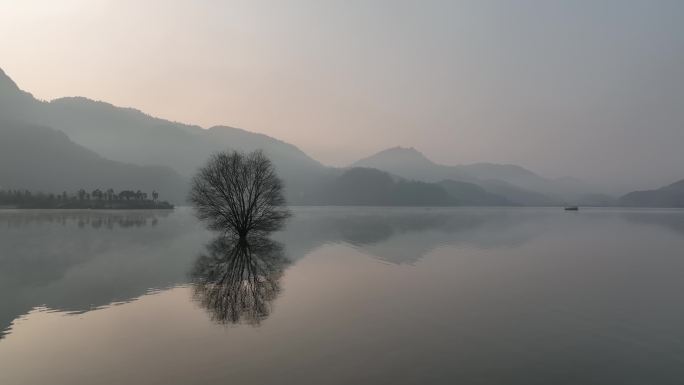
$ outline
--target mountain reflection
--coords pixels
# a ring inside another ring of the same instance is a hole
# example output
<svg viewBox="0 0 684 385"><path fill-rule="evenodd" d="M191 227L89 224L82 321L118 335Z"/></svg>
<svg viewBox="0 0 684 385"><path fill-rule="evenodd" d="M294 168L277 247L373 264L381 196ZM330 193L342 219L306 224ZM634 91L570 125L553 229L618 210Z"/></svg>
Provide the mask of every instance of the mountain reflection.
<svg viewBox="0 0 684 385"><path fill-rule="evenodd" d="M631 222L639 223L647 225L656 226L666 228L679 235L684 237L684 211L678 210L669 210L665 211L657 209L650 209L648 210L637 210L630 212L622 213L622 217Z"/></svg>
<svg viewBox="0 0 684 385"><path fill-rule="evenodd" d="M82 312L135 299L153 290L167 288L187 282L187 268L199 245L205 244L212 237L204 231L187 231L197 222L181 208L174 211L141 210L137 211L57 210L0 210L0 340L8 333L14 320L36 308L42 308L67 312Z"/></svg>
<svg viewBox="0 0 684 385"><path fill-rule="evenodd" d="M290 256L304 256L324 244L343 244L348 245L371 257L393 264L413 264L436 248L446 246L465 246L481 249L520 246L538 235L546 228L542 223L553 218L555 211L531 209L527 210L472 208L451 209L447 208L402 208L398 209L378 208L348 209L329 207L303 208L298 208L285 230L275 234L274 238L284 243Z"/></svg>
<svg viewBox="0 0 684 385"><path fill-rule="evenodd" d="M197 283L197 300L210 310L217 321L255 323L267 316L270 304L279 293L279 278L287 266L322 246L339 243L351 246L369 256L391 263L414 263L435 248L446 245L482 248L516 247L543 232L556 211L521 210L384 208L298 208L284 230L271 235L278 243L259 243L252 239L251 248L234 255L236 246L230 239L214 239L215 235L199 226L188 208L178 208L173 211L88 211L0 210L0 340L15 319L37 307L70 312L81 312L137 298L153 290L188 284L188 271L194 266L192 280ZM227 285L238 276L236 271L243 274L243 290L262 290L241 293ZM252 265L245 265L245 255Z"/></svg>
<svg viewBox="0 0 684 385"><path fill-rule="evenodd" d="M285 256L282 245L263 237L256 237L245 239L237 239L229 237L218 237L207 245L207 253L198 257L190 274L194 287L194 298L209 311L214 321L223 324L245 324L256 325L269 316L273 302L281 291L280 280L289 261Z"/></svg>

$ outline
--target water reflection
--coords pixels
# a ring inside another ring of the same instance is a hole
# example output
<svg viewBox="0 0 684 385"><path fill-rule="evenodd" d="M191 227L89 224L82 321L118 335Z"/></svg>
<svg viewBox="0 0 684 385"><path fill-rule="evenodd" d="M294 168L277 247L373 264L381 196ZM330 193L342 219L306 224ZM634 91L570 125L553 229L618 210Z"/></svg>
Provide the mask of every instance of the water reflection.
<svg viewBox="0 0 684 385"><path fill-rule="evenodd" d="M9 331L14 320L35 308L59 310L69 312L83 312L120 302L129 301L156 289L163 289L186 282L190 259L201 245L211 239L211 235L203 231L187 231L194 228L197 222L181 208L175 212L153 211L74 211L0 210L0 338Z"/></svg>
<svg viewBox="0 0 684 385"><path fill-rule="evenodd" d="M218 240L211 242L215 235L203 228L192 215L191 209L179 208L172 212L156 211L74 211L0 210L0 337L15 319L37 307L72 312L81 312L140 297L152 290L187 284L189 271L200 271L199 264L204 264L206 272L212 272L210 263L214 261L214 277L227 268L226 255L233 247L224 243L221 248L209 247L198 260L197 255L208 244L221 244ZM597 226L602 229L615 229L619 225L640 223L672 229L677 236L684 236L684 211L586 210L578 215L569 215L554 209L464 209L374 208L296 208L286 228L271 237L281 245L273 254L280 257L263 260L259 263L274 263L281 257L294 262L327 244L345 244L371 257L390 263L412 264L439 247L514 250L550 233L572 234L576 227ZM274 278L280 275L288 262L268 273L266 264L259 273L263 277ZM264 247L251 252L262 257Z"/></svg>
<svg viewBox="0 0 684 385"><path fill-rule="evenodd" d="M93 211L89 210L59 211L21 210L12 210L3 213L0 217L0 228L22 228L28 226L46 224L50 225L55 224L63 226L75 226L79 228L105 229L124 228L138 228L148 226L156 226L161 218L166 218L171 212L167 210L108 211Z"/></svg>
<svg viewBox="0 0 684 385"><path fill-rule="evenodd" d="M207 253L199 256L190 275L194 285L194 298L209 311L214 321L224 324L233 324L244 323L256 326L269 315L274 301L281 291L280 280L289 262L285 257L282 245L264 237L254 237L246 239L237 239L229 237L218 237L207 246Z"/></svg>
<svg viewBox="0 0 684 385"><path fill-rule="evenodd" d="M0 327L34 308L76 310L141 296L149 287L161 287L167 283L195 283L116 308L73 317L29 314L0 345L1 358L0 383L125 383L136 377L142 382L171 384L206 383L226 378L242 384L280 383L285 376L293 383L406 383L559 384L580 383L679 384L684 375L684 311L680 300L683 284L684 211L609 210L587 209L571 215L556 209L442 209L299 208L285 230L272 236L282 243L247 248L227 239L216 239L181 208L155 225L104 230L86 226L34 223L21 228L0 228ZM212 327L209 316L225 324L263 324L260 329ZM416 266L394 266L424 257ZM355 251L392 263L378 263ZM209 312L189 302L191 295ZM309 254L294 267L287 263ZM314 251L329 242L336 245Z"/></svg>
<svg viewBox="0 0 684 385"><path fill-rule="evenodd" d="M647 210L635 210L631 212L622 213L622 217L631 222L638 223L666 228L681 236L684 236L684 210L670 209L671 210L655 209L651 209Z"/></svg>
<svg viewBox="0 0 684 385"><path fill-rule="evenodd" d="M289 255L298 256L307 254L324 244L340 243L348 245L374 258L396 264L413 264L438 247L460 245L482 249L520 246L547 230L544 223L553 220L557 211L544 210L445 208L348 208L319 207L315 208L299 208L288 223L286 230L273 236L285 244Z"/></svg>
<svg viewBox="0 0 684 385"><path fill-rule="evenodd" d="M193 264L219 262L232 247L224 244L222 249L208 247L205 258L195 261L198 252L213 239L215 235L201 227L188 208L179 208L173 211L66 211L10 210L0 211L0 339L17 318L37 307L72 312L82 312L137 298L151 291L188 283L188 272L193 269ZM286 256L288 261L295 261L325 244L338 243L349 245L372 257L392 263L413 263L440 245L459 243L480 247L508 247L525 242L540 231L524 224L531 222L537 223L548 214L521 211L513 212L498 210L462 210L343 208L297 208L284 230L273 235L281 246L272 249L270 262L278 261L273 255ZM252 249L252 254L264 258L265 247ZM228 267L220 264L215 269Z"/></svg>

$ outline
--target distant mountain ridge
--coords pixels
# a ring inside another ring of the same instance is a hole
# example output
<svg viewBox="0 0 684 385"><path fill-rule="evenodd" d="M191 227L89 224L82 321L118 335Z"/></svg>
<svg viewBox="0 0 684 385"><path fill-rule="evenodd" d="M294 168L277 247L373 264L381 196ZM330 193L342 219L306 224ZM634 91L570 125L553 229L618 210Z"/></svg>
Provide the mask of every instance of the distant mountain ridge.
<svg viewBox="0 0 684 385"><path fill-rule="evenodd" d="M392 176L386 172L370 168L350 168L329 182L323 184L319 191L308 200L312 203L319 205L356 205L379 206L447 206L458 205L458 201L437 184L404 180Z"/></svg>
<svg viewBox="0 0 684 385"><path fill-rule="evenodd" d="M21 91L16 83L0 68L0 95L6 95L10 91L14 92Z"/></svg>
<svg viewBox="0 0 684 385"><path fill-rule="evenodd" d="M355 162L349 169L326 167L293 145L265 135L227 126L217 126L206 129L198 126L175 122L151 116L133 108L124 108L82 97L66 97L47 102L38 100L29 93L23 91L0 68L0 117L7 121L20 122L28 127L50 128L64 133L72 146L98 154L102 159L131 166L152 167L169 180L169 186L173 186L175 199L183 199L187 190L187 181L213 152L231 149L243 151L264 150L274 164L278 173L284 181L287 201L291 204L358 204L371 201L375 204L424 205L560 205L575 193L568 186L579 185L578 181L565 179L553 180L542 177L520 166L485 163L451 166L437 164L414 148L395 147ZM382 201L374 188L385 185L386 201ZM26 169L25 174L38 178L41 174L40 170ZM36 147L45 146L38 137L34 137ZM354 200L341 196L340 191L346 191ZM26 185L42 184L26 179ZM107 169L102 162L93 162ZM48 177L41 182L55 180Z"/></svg>
<svg viewBox="0 0 684 385"><path fill-rule="evenodd" d="M619 199L619 203L626 206L645 207L669 207L684 208L684 180L679 181L671 184L654 190L639 191L631 192L623 196Z"/></svg>
<svg viewBox="0 0 684 385"><path fill-rule="evenodd" d="M514 203L524 205L550 205L559 204L563 199L550 193L554 188L554 182L519 166L487 163L481 163L453 166L441 165L433 162L415 148L394 147L382 151L353 163L350 167L361 167L376 168L405 178L427 182L437 182L445 180L450 180L471 183L482 187L489 193L500 195ZM541 194L540 190L548 192Z"/></svg>
<svg viewBox="0 0 684 385"><path fill-rule="evenodd" d="M371 166L381 169L387 169L392 168L396 171L402 170L403 173L418 172L429 174L412 175L422 179L439 179L444 174L452 178L479 180L495 179L514 184L522 184L519 179L526 178L540 185L551 183L551 181L536 174L520 166L509 164L498 164L485 162L452 166L437 164L413 147L407 147L395 146L354 162L350 167L366 167Z"/></svg>
<svg viewBox="0 0 684 385"><path fill-rule="evenodd" d="M450 180L446 180L436 183L441 187L455 199L460 205L473 206L511 206L520 205L503 196L489 192L477 184L466 182Z"/></svg>
<svg viewBox="0 0 684 385"><path fill-rule="evenodd" d="M23 91L0 69L0 117L39 126L50 127L63 132L75 143L94 151L107 159L145 166L169 166L188 180L203 163L211 153L229 149L248 151L262 149L274 163L279 174L284 179L289 201L296 203L330 170L292 145L265 135L225 126L218 126L208 129L153 117L133 108L117 107L108 103L80 97L71 97L56 99L50 102L39 101L30 94Z"/></svg>
<svg viewBox="0 0 684 385"><path fill-rule="evenodd" d="M229 146L248 151L262 147L275 161L285 156L290 158L288 162L295 160L302 166L319 168L324 167L293 145L265 135L227 126L216 126L206 129L197 126L174 122L150 116L136 109L117 107L108 103L80 97L57 98L47 104L46 117L55 128L62 130L74 140L92 149L106 157L117 160L126 159L135 163L148 164L157 164L161 162L172 167L184 175L191 175L204 160L207 152L222 150ZM184 157L171 156L169 147L182 147ZM132 137L138 140L138 146L144 146L146 152L130 146ZM117 143L129 148L126 152L116 145ZM199 151L201 156L193 157L193 150ZM107 141L102 140L102 134L108 135Z"/></svg>

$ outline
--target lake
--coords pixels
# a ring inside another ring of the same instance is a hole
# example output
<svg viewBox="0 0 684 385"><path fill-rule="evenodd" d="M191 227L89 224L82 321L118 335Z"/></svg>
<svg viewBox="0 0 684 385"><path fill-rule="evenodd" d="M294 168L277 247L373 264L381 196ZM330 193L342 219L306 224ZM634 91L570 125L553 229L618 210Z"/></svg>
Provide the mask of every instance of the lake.
<svg viewBox="0 0 684 385"><path fill-rule="evenodd" d="M0 384L293 384L682 384L684 378L684 210L588 209L572 212L551 208L297 208L284 230L272 235L273 242L254 250L253 258L238 266L220 262L230 248L195 220L188 207L170 211L0 211ZM227 285L217 291L217 278Z"/></svg>

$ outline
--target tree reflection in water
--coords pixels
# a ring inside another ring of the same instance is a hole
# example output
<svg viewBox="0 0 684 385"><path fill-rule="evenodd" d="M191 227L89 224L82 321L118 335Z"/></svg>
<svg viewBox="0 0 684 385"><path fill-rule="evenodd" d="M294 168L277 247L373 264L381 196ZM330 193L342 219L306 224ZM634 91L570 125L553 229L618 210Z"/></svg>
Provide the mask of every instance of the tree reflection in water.
<svg viewBox="0 0 684 385"><path fill-rule="evenodd" d="M220 236L207 245L207 253L199 256L190 275L194 285L194 298L209 311L214 321L224 324L239 324L244 323L256 326L270 314L272 303L280 293L280 280L289 261L285 258L282 245L269 239L261 237L233 238Z"/></svg>

